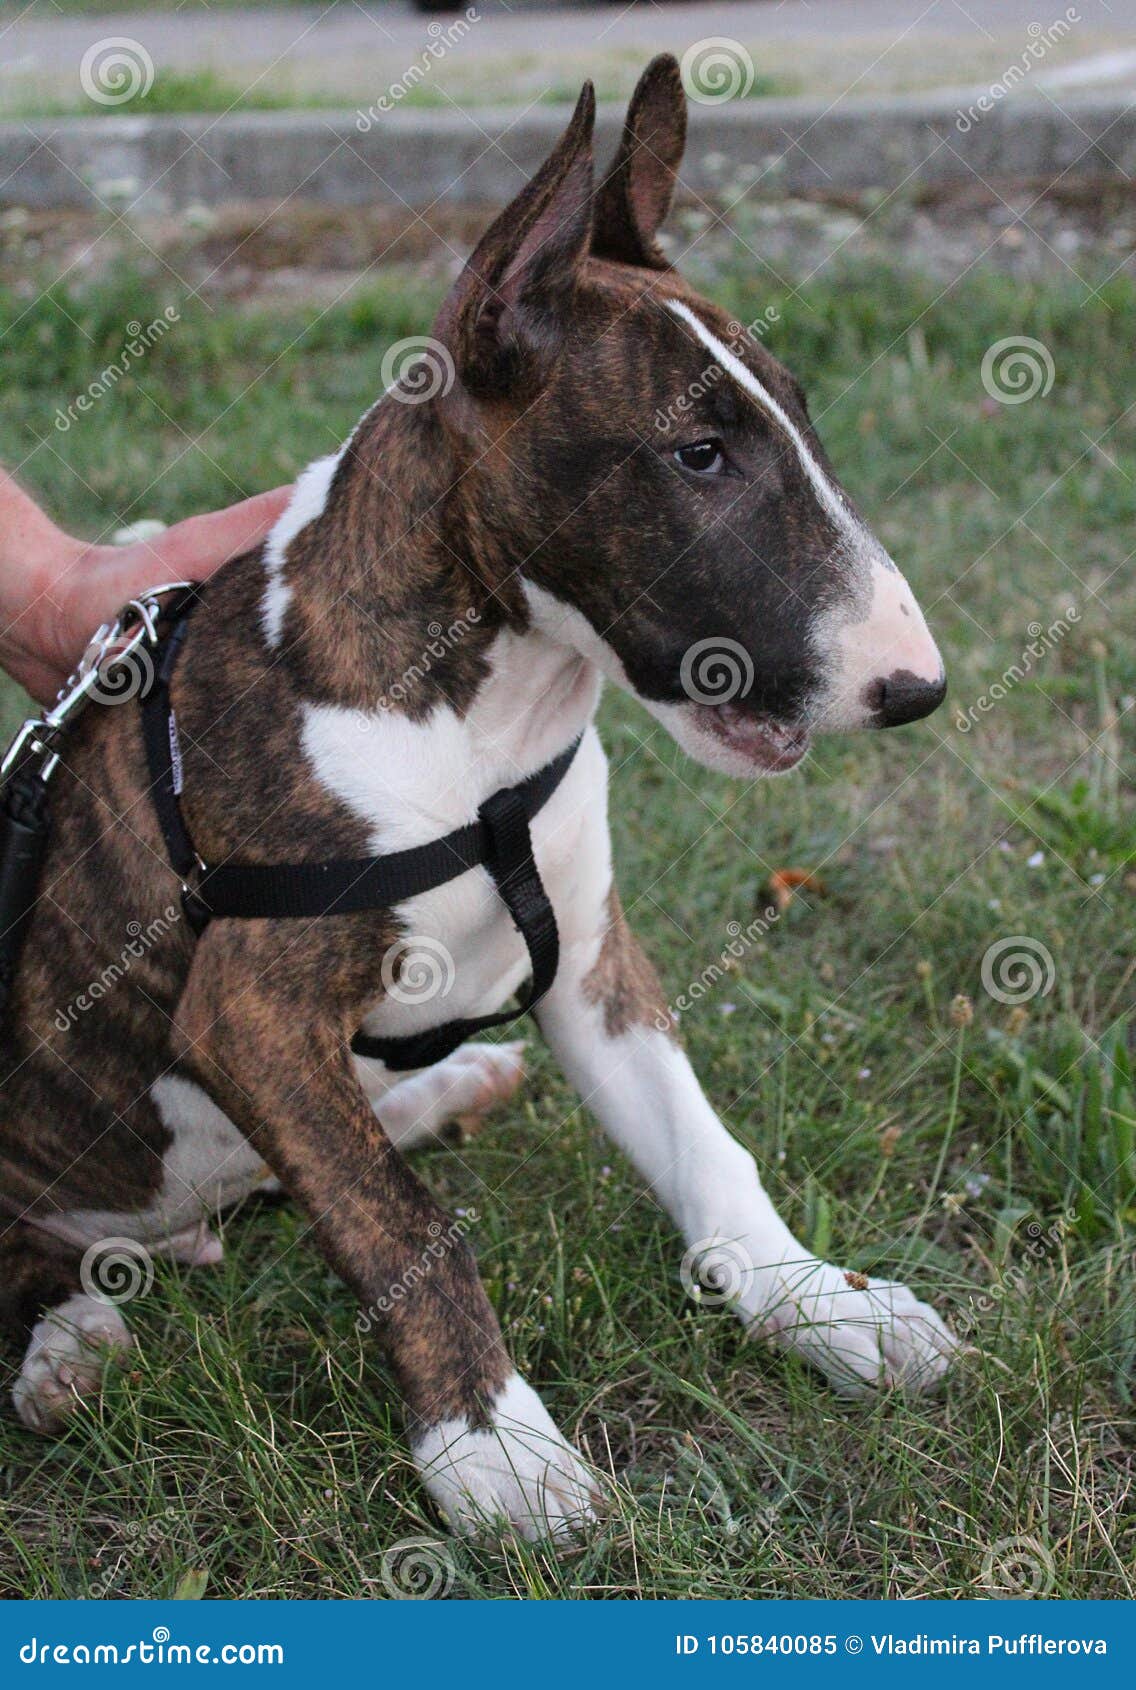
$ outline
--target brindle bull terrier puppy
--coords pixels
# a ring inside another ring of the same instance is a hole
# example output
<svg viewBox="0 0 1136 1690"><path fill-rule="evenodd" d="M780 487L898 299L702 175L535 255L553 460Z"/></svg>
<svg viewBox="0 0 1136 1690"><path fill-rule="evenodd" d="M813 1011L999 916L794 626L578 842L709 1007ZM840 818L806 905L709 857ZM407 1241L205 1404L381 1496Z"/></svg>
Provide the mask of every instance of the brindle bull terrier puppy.
<svg viewBox="0 0 1136 1690"><path fill-rule="evenodd" d="M613 880L606 810L607 766L593 722L602 676L629 692L701 763L741 778L784 772L803 758L812 733L904 724L935 709L946 690L940 657L907 584L834 478L795 380L758 342L681 282L656 243L683 149L686 113L677 63L663 56L641 78L612 169L593 186L591 87L551 157L482 238L433 328L455 375L421 404L394 387L366 414L341 452L308 468L265 548L226 567L191 622L172 692L184 753L183 810L203 858L271 863L361 856L423 844L470 820L488 795L535 772L583 735L570 771L532 824L535 855L560 928L560 967L537 1018L566 1075L669 1212L711 1279L745 1264L733 1305L746 1326L807 1357L846 1395L935 1382L956 1344L937 1314L900 1285L847 1273L812 1256L776 1214L751 1157L720 1124L672 1031L663 990L625 922ZM179 920L87 1014L59 1015L136 922L148 928L177 897L150 795L136 708L89 710L70 747L44 881L4 1036L0 1292L7 1321L31 1336L13 1398L27 1427L55 1430L130 1339L119 1309L87 1293L80 1264L92 1244L121 1236L194 1263L220 1256L206 1217L274 1177L308 1215L318 1246L368 1310L406 1401L412 1449L428 1490L456 1530L496 1517L531 1535L567 1532L592 1513L598 1482L513 1365L471 1253L402 1156L453 1118L510 1096L522 1075L519 1045L471 1045L411 1078L350 1054L355 1029L396 1037L506 1005L526 974L526 950L488 875L479 868L398 908L304 920L214 920L198 938ZM753 665L749 690L719 706L690 697L689 652L726 637ZM450 992L421 1002L392 991L388 959L408 937L454 960ZM423 665L437 627L461 622L461 635Z"/></svg>

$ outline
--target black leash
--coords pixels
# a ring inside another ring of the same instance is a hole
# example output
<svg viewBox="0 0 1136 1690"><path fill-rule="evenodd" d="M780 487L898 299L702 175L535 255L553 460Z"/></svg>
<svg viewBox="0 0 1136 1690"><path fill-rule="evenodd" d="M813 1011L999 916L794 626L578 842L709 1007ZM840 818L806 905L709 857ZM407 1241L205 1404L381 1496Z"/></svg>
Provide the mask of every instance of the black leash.
<svg viewBox="0 0 1136 1690"><path fill-rule="evenodd" d="M142 697L143 734L153 799L171 863L181 881L184 912L196 935L213 919L311 919L390 907L438 887L478 866L486 867L528 950L532 982L520 1005L498 1013L454 1021L415 1035L386 1039L359 1032L351 1045L356 1054L377 1058L395 1070L427 1067L441 1060L476 1033L501 1026L531 1011L552 985L558 967L559 941L555 916L534 859L529 823L553 795L570 767L580 741L521 783L498 790L480 806L476 820L422 846L374 857L309 863L251 864L232 861L209 867L195 850L181 810L182 762L176 718L170 699L170 684L201 592L190 588L169 605L167 630L158 641L153 676Z"/></svg>
<svg viewBox="0 0 1136 1690"><path fill-rule="evenodd" d="M49 783L60 763L62 745L71 722L100 687L118 695L137 678L136 667L158 643L157 623L163 602L171 593L184 593L188 583L180 582L156 587L130 601L117 618L97 629L77 666L58 693L55 704L41 716L24 721L0 764L0 1016L6 1011L14 985L28 925L35 908L50 829Z"/></svg>
<svg viewBox="0 0 1136 1690"><path fill-rule="evenodd" d="M28 924L35 907L46 846L50 830L50 810L47 786L31 762L14 769L5 787L0 812L0 1016L5 1012L13 989Z"/></svg>

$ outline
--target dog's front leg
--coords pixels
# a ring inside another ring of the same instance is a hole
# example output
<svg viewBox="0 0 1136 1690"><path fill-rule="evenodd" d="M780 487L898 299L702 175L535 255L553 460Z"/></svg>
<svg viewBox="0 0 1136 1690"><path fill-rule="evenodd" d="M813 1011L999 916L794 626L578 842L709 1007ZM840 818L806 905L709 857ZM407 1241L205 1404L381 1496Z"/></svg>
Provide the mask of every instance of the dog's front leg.
<svg viewBox="0 0 1136 1690"><path fill-rule="evenodd" d="M528 1536L565 1533L588 1512L594 1483L530 1386L514 1371L462 1227L441 1211L391 1143L356 1079L348 1039L359 1017L354 991L310 928L301 943L264 923L219 923L202 937L176 1018L179 1066L201 1084L256 1146L289 1193L305 1207L321 1250L363 1304L362 1330L375 1333L385 1349L407 1404L412 1448L427 1487L456 1531L503 1519ZM362 949L374 956L374 939L361 931Z"/></svg>
<svg viewBox="0 0 1136 1690"><path fill-rule="evenodd" d="M593 932L583 937L577 911L555 985L539 1008L540 1024L569 1078L614 1141L632 1160L683 1233L692 1274L733 1305L746 1324L818 1365L841 1394L859 1395L886 1383L926 1387L944 1371L955 1342L936 1313L900 1285L843 1272L804 1249L780 1218L761 1183L753 1157L728 1133L712 1109L674 1035L667 1007L652 968L629 930L613 885L605 903L595 900Z"/></svg>

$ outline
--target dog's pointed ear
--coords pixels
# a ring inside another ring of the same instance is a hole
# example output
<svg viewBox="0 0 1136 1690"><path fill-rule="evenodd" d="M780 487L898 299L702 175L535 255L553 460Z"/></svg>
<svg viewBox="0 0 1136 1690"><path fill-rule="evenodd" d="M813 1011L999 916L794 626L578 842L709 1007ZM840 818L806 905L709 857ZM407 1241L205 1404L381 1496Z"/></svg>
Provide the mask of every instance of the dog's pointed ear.
<svg viewBox="0 0 1136 1690"><path fill-rule="evenodd" d="M442 307L434 332L451 349L463 387L478 398L530 395L541 390L562 344L579 272L588 253L592 224L594 91L590 81L584 85L570 124L535 176L489 227Z"/></svg>
<svg viewBox="0 0 1136 1690"><path fill-rule="evenodd" d="M679 64L671 54L654 57L642 76L631 99L620 145L610 168L598 187L592 252L598 257L658 269L669 267L655 237L670 208L686 137L686 101Z"/></svg>

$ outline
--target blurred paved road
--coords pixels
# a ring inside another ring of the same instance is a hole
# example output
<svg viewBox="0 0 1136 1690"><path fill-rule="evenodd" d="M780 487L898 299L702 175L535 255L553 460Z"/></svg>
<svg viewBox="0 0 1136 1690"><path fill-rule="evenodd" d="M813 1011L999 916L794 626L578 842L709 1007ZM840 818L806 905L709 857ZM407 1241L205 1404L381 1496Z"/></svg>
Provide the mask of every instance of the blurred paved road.
<svg viewBox="0 0 1136 1690"><path fill-rule="evenodd" d="M400 81L415 62L426 66L412 98L462 107L570 97L585 75L594 76L601 99L626 94L648 55L662 48L683 49L715 37L743 43L770 89L838 99L846 95L990 84L1058 19L1061 38L1029 66L1028 84L1060 87L1072 71L1074 86L1129 86L1136 71L1136 0L966 0L668 0L585 0L462 0L478 14L455 41L441 34L460 13L428 18L404 0L342 0L324 5L225 11L187 5L180 11L61 16L45 4L23 13L20 0L0 4L0 110L39 110L40 102L84 106L78 68L88 47L116 36L139 43L160 73L212 70L228 88L283 100L306 96L351 106ZM1065 23L1067 9L1077 13L1080 21Z"/></svg>

